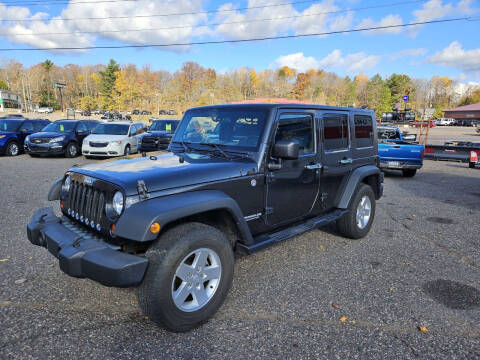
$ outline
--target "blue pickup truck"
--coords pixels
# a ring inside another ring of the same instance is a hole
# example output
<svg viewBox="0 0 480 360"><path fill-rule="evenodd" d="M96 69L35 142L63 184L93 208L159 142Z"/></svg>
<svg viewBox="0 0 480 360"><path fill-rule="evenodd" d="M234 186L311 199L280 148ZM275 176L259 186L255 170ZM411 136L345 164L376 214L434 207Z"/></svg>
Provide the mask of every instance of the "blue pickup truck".
<svg viewBox="0 0 480 360"><path fill-rule="evenodd" d="M391 170L401 170L404 177L413 177L416 173L417 170L421 168L423 164L424 146L405 141L401 132L397 127L389 126L377 126L378 142L378 154L380 158L380 168Z"/></svg>

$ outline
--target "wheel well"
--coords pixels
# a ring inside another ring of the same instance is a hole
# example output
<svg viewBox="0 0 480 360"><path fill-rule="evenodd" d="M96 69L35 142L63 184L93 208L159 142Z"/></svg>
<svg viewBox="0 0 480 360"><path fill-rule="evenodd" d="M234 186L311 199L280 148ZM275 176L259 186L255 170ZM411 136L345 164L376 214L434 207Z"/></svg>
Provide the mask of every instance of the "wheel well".
<svg viewBox="0 0 480 360"><path fill-rule="evenodd" d="M378 199L380 195L379 192L379 176L378 174L375 174L367 176L366 177L362 179L362 183L364 183L370 186L374 192L377 199Z"/></svg>
<svg viewBox="0 0 480 360"><path fill-rule="evenodd" d="M165 232L172 228L184 223L191 222L199 222L213 227L224 233L230 242L234 251L237 241L242 241L242 236L232 215L227 209L217 209L196 214L173 221L164 226L159 236L160 237Z"/></svg>

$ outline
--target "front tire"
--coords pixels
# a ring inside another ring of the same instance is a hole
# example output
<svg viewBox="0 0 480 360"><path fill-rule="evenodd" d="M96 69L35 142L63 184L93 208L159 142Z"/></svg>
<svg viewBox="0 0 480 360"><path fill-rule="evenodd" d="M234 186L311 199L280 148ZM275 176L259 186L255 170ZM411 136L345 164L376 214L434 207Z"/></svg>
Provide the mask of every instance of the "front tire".
<svg viewBox="0 0 480 360"><path fill-rule="evenodd" d="M226 297L232 283L234 266L234 258L232 246L224 234L215 228L199 223L185 223L169 230L148 250L146 255L149 260L149 267L142 283L137 290L139 304L143 312L154 322L160 326L176 332L186 331L199 326L211 317L218 309Z"/></svg>
<svg viewBox="0 0 480 360"><path fill-rule="evenodd" d="M73 158L77 157L79 153L79 149L77 144L75 143L69 143L66 148L65 151L65 157L69 158Z"/></svg>
<svg viewBox="0 0 480 360"><path fill-rule="evenodd" d="M403 170L402 171L403 177L414 177L416 173L417 170L415 169L405 169Z"/></svg>
<svg viewBox="0 0 480 360"><path fill-rule="evenodd" d="M376 205L375 200L375 195L371 187L363 183L358 186L354 197L349 206L348 211L341 219L337 220L337 230L344 236L353 239L360 239L367 235L372 225L375 214L375 209Z"/></svg>
<svg viewBox="0 0 480 360"><path fill-rule="evenodd" d="M124 152L124 156L129 156L131 153L130 149L130 145L127 145L125 148Z"/></svg>
<svg viewBox="0 0 480 360"><path fill-rule="evenodd" d="M9 156L18 156L20 153L20 149L19 144L15 141L13 141L9 143L6 150L6 154Z"/></svg>

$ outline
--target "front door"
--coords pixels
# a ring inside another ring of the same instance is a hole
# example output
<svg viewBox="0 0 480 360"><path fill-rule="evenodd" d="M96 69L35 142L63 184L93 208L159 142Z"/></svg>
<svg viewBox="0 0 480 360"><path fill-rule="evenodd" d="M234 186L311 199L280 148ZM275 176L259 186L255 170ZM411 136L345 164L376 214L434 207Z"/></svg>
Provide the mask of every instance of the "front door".
<svg viewBox="0 0 480 360"><path fill-rule="evenodd" d="M317 153L317 142L315 129L314 112L298 111L284 111L279 114L270 154L276 141L283 140L293 140L299 142L299 158L294 160L281 160L269 158L272 161L281 162L281 168L277 170L267 170L266 217L268 225L280 225L305 216L309 215L318 196L319 189L320 169L319 159Z"/></svg>
<svg viewBox="0 0 480 360"><path fill-rule="evenodd" d="M352 169L351 142L350 127L350 118L348 112L334 111L323 111L319 113L323 140L322 163L323 164L321 194L322 204L323 211L329 210L335 207L340 190L345 184Z"/></svg>

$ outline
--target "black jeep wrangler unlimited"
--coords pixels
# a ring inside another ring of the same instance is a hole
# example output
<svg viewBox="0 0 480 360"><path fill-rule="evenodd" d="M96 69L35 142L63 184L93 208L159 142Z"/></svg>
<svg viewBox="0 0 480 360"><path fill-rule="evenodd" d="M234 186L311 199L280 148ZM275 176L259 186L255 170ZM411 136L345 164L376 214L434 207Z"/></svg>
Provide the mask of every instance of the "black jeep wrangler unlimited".
<svg viewBox="0 0 480 360"><path fill-rule="evenodd" d="M70 276L88 278L108 286L137 287L139 303L145 314L158 324L175 331L184 331L197 326L214 314L225 298L232 282L234 265L234 251L248 254L336 220L340 234L355 240L366 235L371 227L375 212L375 201L383 195L383 178L378 166L375 116L372 111L362 109L284 104L239 104L193 108L186 112L169 147L170 153L107 162L72 168L52 186L47 199L60 201L61 217L56 217L51 207L37 210L27 228L29 240L34 244L45 247L59 259L60 268Z"/></svg>

